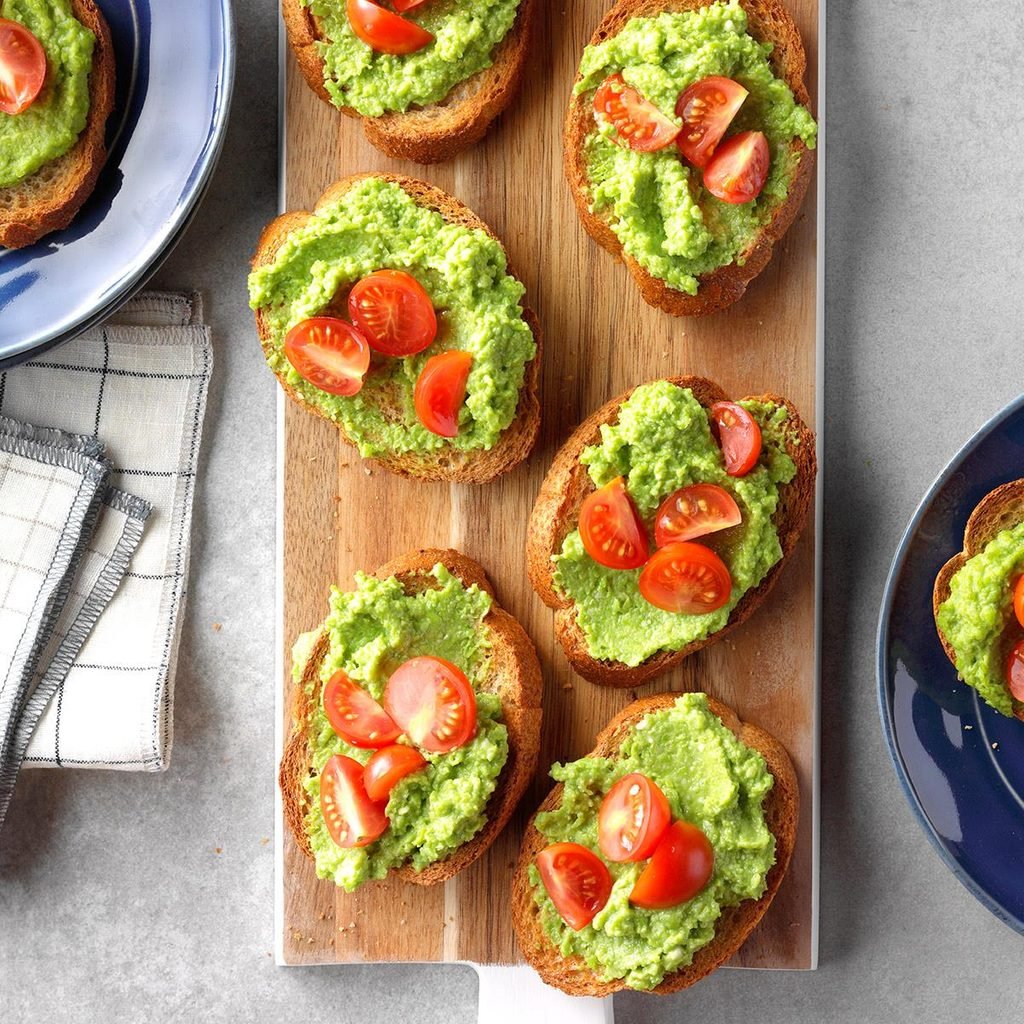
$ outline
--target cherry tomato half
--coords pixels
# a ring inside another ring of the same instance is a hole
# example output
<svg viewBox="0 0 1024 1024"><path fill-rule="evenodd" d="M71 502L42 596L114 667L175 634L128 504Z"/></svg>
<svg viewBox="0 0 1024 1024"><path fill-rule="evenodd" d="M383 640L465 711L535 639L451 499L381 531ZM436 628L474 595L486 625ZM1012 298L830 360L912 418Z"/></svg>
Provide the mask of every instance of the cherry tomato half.
<svg viewBox="0 0 1024 1024"><path fill-rule="evenodd" d="M420 373L414 388L414 403L417 417L426 429L440 436L447 437L457 437L459 412L465 399L467 379L472 365L472 357L468 352L452 350L430 357Z"/></svg>
<svg viewBox="0 0 1024 1024"><path fill-rule="evenodd" d="M1024 628L1024 573L1022 573L1015 583L1013 591L1013 605L1016 618L1019 624Z"/></svg>
<svg viewBox="0 0 1024 1024"><path fill-rule="evenodd" d="M730 476L739 477L746 475L756 464L762 450L762 437L759 425L750 412L737 403L723 401L712 404L709 414L710 427L723 453L726 471Z"/></svg>
<svg viewBox="0 0 1024 1024"><path fill-rule="evenodd" d="M366 339L359 330L341 319L330 317L315 317L300 322L289 331L284 342L285 355L295 370L306 380L322 391L339 396L347 397L360 392L370 363L370 348Z"/></svg>
<svg viewBox="0 0 1024 1024"><path fill-rule="evenodd" d="M634 89L627 85L621 74L615 74L606 79L596 91L594 99L594 107L596 115L605 119L615 128L622 143L633 150L648 152L659 150L671 144L680 133L680 127Z"/></svg>
<svg viewBox="0 0 1024 1024"><path fill-rule="evenodd" d="M428 763L418 751L404 744L396 744L377 750L365 765L363 778L366 791L372 801L386 801L395 785L403 778L424 768Z"/></svg>
<svg viewBox="0 0 1024 1024"><path fill-rule="evenodd" d="M705 614L723 607L729 600L732 585L729 571L718 555L708 547L694 542L677 542L655 551L639 576L639 588L643 597L651 604L667 612L687 614Z"/></svg>
<svg viewBox="0 0 1024 1024"><path fill-rule="evenodd" d="M377 52L395 55L403 55L415 52L430 44L435 39L433 35L414 22L410 21L370 0L347 0L347 17L356 36Z"/></svg>
<svg viewBox="0 0 1024 1024"><path fill-rule="evenodd" d="M612 862L633 862L647 859L653 852L671 821L671 813L667 798L654 781L640 773L632 773L625 776L611 787L601 804L598 821L600 850Z"/></svg>
<svg viewBox="0 0 1024 1024"><path fill-rule="evenodd" d="M325 713L331 726L340 737L352 745L364 749L375 749L391 745L400 737L401 732L390 717L372 695L347 676L345 672L339 670L332 675L323 690L323 704Z"/></svg>
<svg viewBox="0 0 1024 1024"><path fill-rule="evenodd" d="M446 753L466 744L475 734L477 717L475 694L465 674L455 665L443 659L430 656L418 656L404 663L391 676L384 692L384 704L391 717L418 746L433 753Z"/></svg>
<svg viewBox="0 0 1024 1024"><path fill-rule="evenodd" d="M7 19L0 19L0 112L12 115L20 114L34 102L42 88L46 77L47 63L45 52L38 38L28 29L18 22Z"/></svg>
<svg viewBox="0 0 1024 1024"><path fill-rule="evenodd" d="M766 183L770 161L770 152L765 134L757 131L745 131L732 136L718 146L705 167L703 181L705 188L722 201L732 204L741 204L757 199Z"/></svg>
<svg viewBox="0 0 1024 1024"><path fill-rule="evenodd" d="M379 270L358 281L349 294L348 309L352 322L364 335L373 349L388 356L403 357L423 351L434 341L437 333L437 319L430 297L421 284L407 272L394 270Z"/></svg>
<svg viewBox="0 0 1024 1024"><path fill-rule="evenodd" d="M634 885L630 895L630 902L639 907L652 910L669 908L691 899L703 889L712 875L714 864L713 849L703 830L685 821L677 821L669 827Z"/></svg>
<svg viewBox="0 0 1024 1024"><path fill-rule="evenodd" d="M342 755L334 755L328 761L320 775L320 804L324 819L332 839L341 848L351 848L365 846L377 839L388 827L389 822L385 812L385 803L372 801L367 794L363 781L363 766L353 759Z"/></svg>
<svg viewBox="0 0 1024 1024"><path fill-rule="evenodd" d="M545 848L537 855L536 864L544 886L562 918L573 930L578 931L590 923L607 902L611 892L612 882L607 866L589 849L574 843L556 843Z"/></svg>
<svg viewBox="0 0 1024 1024"><path fill-rule="evenodd" d="M580 534L585 550L595 561L604 566L620 570L640 568L648 559L648 541L645 529L636 507L625 486L624 478L620 476L586 497L581 507L579 519Z"/></svg>
<svg viewBox="0 0 1024 1024"><path fill-rule="evenodd" d="M657 512L655 522L655 535L657 546L663 547L671 543L691 540L738 525L741 521L741 515L738 505L730 493L720 486L712 484L696 484L681 488L670 495L663 501Z"/></svg>
<svg viewBox="0 0 1024 1024"><path fill-rule="evenodd" d="M710 76L693 83L681 94L676 107L676 114L682 118L683 124L677 143L682 154L690 163L699 168L704 167L749 93L743 86L728 77Z"/></svg>
<svg viewBox="0 0 1024 1024"><path fill-rule="evenodd" d="M1024 639L1015 645L1010 654L1007 665L1007 681L1011 694L1017 701L1024 702Z"/></svg>

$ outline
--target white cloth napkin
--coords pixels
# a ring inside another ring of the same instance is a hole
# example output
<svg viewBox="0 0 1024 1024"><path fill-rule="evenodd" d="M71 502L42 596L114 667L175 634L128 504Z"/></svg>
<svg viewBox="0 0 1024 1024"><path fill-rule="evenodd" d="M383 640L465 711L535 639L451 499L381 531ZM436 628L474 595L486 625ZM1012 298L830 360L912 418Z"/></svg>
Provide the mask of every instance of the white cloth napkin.
<svg viewBox="0 0 1024 1024"><path fill-rule="evenodd" d="M158 771L167 766L172 740L173 679L188 570L190 523L203 416L212 365L212 348L198 296L151 293L136 298L111 322L0 376L0 649L0 822L6 802L3 792L21 765L90 767Z"/></svg>

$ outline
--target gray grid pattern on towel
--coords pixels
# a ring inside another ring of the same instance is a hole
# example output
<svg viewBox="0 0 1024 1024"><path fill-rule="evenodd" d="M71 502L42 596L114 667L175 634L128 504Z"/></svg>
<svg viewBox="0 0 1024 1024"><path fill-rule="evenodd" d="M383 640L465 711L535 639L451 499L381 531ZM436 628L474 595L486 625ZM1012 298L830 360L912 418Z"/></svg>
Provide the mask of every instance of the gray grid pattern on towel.
<svg viewBox="0 0 1024 1024"><path fill-rule="evenodd" d="M204 408L213 360L208 329L203 326L196 296L148 294L133 301L112 324L91 331L57 350L0 375L0 415L99 438L112 465L109 485L129 492L154 510L122 580L56 688L55 697L43 711L25 757L25 764L155 770L166 767L172 740L173 679L187 575L191 510Z"/></svg>

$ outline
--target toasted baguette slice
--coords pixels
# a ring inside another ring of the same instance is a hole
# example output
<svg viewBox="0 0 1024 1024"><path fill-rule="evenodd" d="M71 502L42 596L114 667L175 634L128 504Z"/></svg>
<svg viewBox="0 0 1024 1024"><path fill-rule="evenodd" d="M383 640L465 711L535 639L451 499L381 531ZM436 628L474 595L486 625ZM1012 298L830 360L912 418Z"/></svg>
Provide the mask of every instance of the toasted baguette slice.
<svg viewBox="0 0 1024 1024"><path fill-rule="evenodd" d="M793 481L780 487L780 501L774 517L783 555L758 586L748 591L734 608L724 628L677 651L661 651L634 668L620 662L594 659L589 652L585 635L577 623L575 603L558 592L554 585L552 557L561 551L565 537L576 528L582 502L595 488L580 456L584 448L601 442L600 425L616 423L620 407L636 389L631 389L607 403L583 422L557 453L536 500L528 528L527 551L528 577L544 603L555 610L555 633L575 671L592 682L609 686L634 687L670 670L691 654L725 636L746 619L765 599L802 533L813 498L816 467L814 434L804 424L794 406L786 399L769 393L753 399L785 406L789 413L788 452L798 469ZM697 376L666 377L670 383L689 389L704 408L729 397L713 381Z"/></svg>
<svg viewBox="0 0 1024 1024"><path fill-rule="evenodd" d="M952 578L965 564L969 558L977 554L999 533L1024 521L1024 479L1018 479L999 486L984 497L971 514L965 528L963 549L946 562L937 575L933 591L933 612L936 622L936 629L943 648L951 663L956 667L956 653L938 625L938 609L950 596ZM1024 706L1018 705L1013 713L1016 717L1024 722Z"/></svg>
<svg viewBox="0 0 1024 1024"><path fill-rule="evenodd" d="M495 599L484 621L492 640L492 664L483 688L500 696L504 723L508 729L509 755L486 809L487 823L479 833L447 857L418 872L408 864L393 871L403 880L426 886L445 881L480 857L505 826L536 770L540 742L542 679L536 649L520 624L497 604L492 586L481 565L455 550L426 549L401 555L379 568L373 575L382 579L397 577L410 595L436 584L429 572L440 562L467 587L475 584ZM309 724L321 700L320 668L330 646L326 631L321 631L305 666L300 684L295 685L291 696L292 728L284 748L279 774L286 823L298 846L313 859L304 823L308 805L304 784L312 770L308 739Z"/></svg>
<svg viewBox="0 0 1024 1024"><path fill-rule="evenodd" d="M793 140L792 148L798 157L785 200L774 211L772 216L742 254L743 266L736 261L700 276L697 295L692 296L671 287L650 273L626 253L610 225L608 211L592 213L584 143L593 126L592 96L584 94L570 98L564 134L564 158L566 175L582 222L591 238L626 264L647 303L675 316L701 316L720 311L740 299L749 284L769 263L774 243L782 237L795 218L811 180L814 155L800 139ZM775 74L789 85L798 103L809 108L809 98L804 81L807 61L798 29L780 0L740 0L748 16L748 32L759 41L772 43L774 48L770 58ZM710 5L713 0L619 0L600 23L590 42L593 46L615 35L634 17L653 17L663 12L683 12Z"/></svg>
<svg viewBox="0 0 1024 1024"><path fill-rule="evenodd" d="M106 157L105 142L105 125L114 103L115 66L113 48L108 25L93 0L72 0L71 5L75 18L92 31L96 38L89 82L90 105L86 126L76 142L67 153L43 166L24 180L0 189L0 246L18 248L30 245L44 236L68 226L92 192Z"/></svg>
<svg viewBox="0 0 1024 1024"><path fill-rule="evenodd" d="M362 117L352 108L340 108L345 115L361 119L367 140L387 156L427 164L445 161L481 140L496 117L507 107L518 90L529 53L536 0L522 0L516 21L497 48L491 65L459 84L441 101L424 107L372 117ZM334 104L324 85L324 64L316 45L325 39L318 21L299 0L282 0L282 11L289 41L301 71L312 90L324 101Z"/></svg>
<svg viewBox="0 0 1024 1024"><path fill-rule="evenodd" d="M666 995L696 983L732 957L764 915L775 896L789 866L795 844L799 815L799 790L795 771L786 749L773 736L753 725L741 722L733 710L709 697L709 709L747 746L761 753L775 782L763 805L767 824L776 839L776 861L766 877L766 892L757 900L747 900L723 910L712 941L696 953L691 964L666 976L652 992ZM520 949L543 981L571 995L603 997L628 988L622 980L604 982L578 957L563 957L544 931L528 874L529 867L548 842L535 826L536 813L527 827L513 881L512 902L513 923ZM614 758L628 733L644 715L670 708L681 693L665 693L635 701L614 717L597 736L595 749L586 756ZM553 810L559 806L564 786L557 784L541 804L537 813Z"/></svg>
<svg viewBox="0 0 1024 1024"><path fill-rule="evenodd" d="M531 329L537 345L537 354L527 366L515 417L492 448L467 451L451 448L443 448L430 452L389 453L374 460L386 469L400 475L422 479L469 483L485 483L512 469L528 456L536 441L540 425L540 408L538 395L541 337L539 322L532 309L523 307L523 318ZM373 176L397 184L420 204L441 214L448 222L483 231L500 242L488 226L462 203L439 188L413 178L383 173L373 174L362 173L343 178L328 189L317 203L317 209L335 202L360 180ZM307 222L314 214L303 211L285 213L270 223L260 237L252 264L256 268L273 262L277 252L290 233ZM271 334L264 311L256 310L256 321L265 356L271 353ZM322 411L305 402L301 395L279 374L278 379L287 394L309 411L323 417ZM354 444L339 426L339 433L347 443ZM510 264L506 272L516 276Z"/></svg>

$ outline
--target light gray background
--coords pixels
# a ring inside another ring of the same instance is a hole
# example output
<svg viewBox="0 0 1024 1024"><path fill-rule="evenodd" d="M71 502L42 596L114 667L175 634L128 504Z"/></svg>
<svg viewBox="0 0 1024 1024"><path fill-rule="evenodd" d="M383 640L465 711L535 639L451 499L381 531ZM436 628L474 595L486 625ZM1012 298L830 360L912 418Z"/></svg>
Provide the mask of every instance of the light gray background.
<svg viewBox="0 0 1024 1024"><path fill-rule="evenodd" d="M911 817L884 752L875 701L874 634L883 579L900 532L927 485L963 439L1021 390L1020 310L1024 292L1024 145L1020 131L1020 52L1024 12L1016 0L833 0L829 13L827 389L821 967L815 975L722 971L688 992L662 1000L629 995L615 1001L619 1022L717 1021L726 1022L1020 1021L1023 941L974 901L940 862ZM172 767L163 777L77 771L23 774L5 830L0 863L0 1021L21 1022L326 1021L336 1024L391 1019L417 1024L476 1021L476 979L468 968L355 967L281 970L272 965L273 701L274 380L263 370L246 303L242 262L276 205L276 12L273 0L237 0L239 69L231 131L213 187L188 235L157 278L160 285L204 289L215 334L216 372L206 423L204 469L196 500L192 582L177 680L176 739Z"/></svg>

